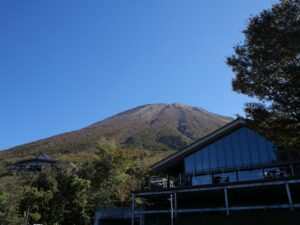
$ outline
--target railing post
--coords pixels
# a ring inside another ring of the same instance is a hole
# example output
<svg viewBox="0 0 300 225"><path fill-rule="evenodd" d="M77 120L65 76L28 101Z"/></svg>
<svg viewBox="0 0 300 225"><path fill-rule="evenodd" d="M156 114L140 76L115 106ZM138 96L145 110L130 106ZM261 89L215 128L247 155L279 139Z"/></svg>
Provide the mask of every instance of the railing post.
<svg viewBox="0 0 300 225"><path fill-rule="evenodd" d="M140 225L144 225L145 223L145 214L141 213L143 214L140 214ZM145 206L146 202L145 198L142 198L142 203L141 210L144 211L145 210Z"/></svg>
<svg viewBox="0 0 300 225"><path fill-rule="evenodd" d="M236 170L235 173L236 177L236 181L239 182L239 170Z"/></svg>
<svg viewBox="0 0 300 225"><path fill-rule="evenodd" d="M228 194L227 187L225 187L224 190L225 204L226 210L226 214L229 215L229 209Z"/></svg>
<svg viewBox="0 0 300 225"><path fill-rule="evenodd" d="M177 218L177 192L174 192L174 208L175 214L175 218Z"/></svg>
<svg viewBox="0 0 300 225"><path fill-rule="evenodd" d="M173 196L171 193L170 198L170 212L171 216L170 214L171 219L170 217L171 221L171 225L173 225L173 220L174 222L173 215L174 215L173 212L174 214L173 209Z"/></svg>
<svg viewBox="0 0 300 225"><path fill-rule="evenodd" d="M293 210L293 203L291 194L288 182L286 182L285 185L288 198L288 202L290 206L290 209Z"/></svg>
<svg viewBox="0 0 300 225"><path fill-rule="evenodd" d="M294 177L295 176L293 166L293 164L290 164L290 166L292 177Z"/></svg>
<svg viewBox="0 0 300 225"><path fill-rule="evenodd" d="M181 187L182 184L182 180L181 182L182 177L181 179L181 173L179 173L179 184Z"/></svg>
<svg viewBox="0 0 300 225"><path fill-rule="evenodd" d="M132 197L131 202L132 200L131 205L131 225L134 225L135 219L135 196L136 195L132 194Z"/></svg>

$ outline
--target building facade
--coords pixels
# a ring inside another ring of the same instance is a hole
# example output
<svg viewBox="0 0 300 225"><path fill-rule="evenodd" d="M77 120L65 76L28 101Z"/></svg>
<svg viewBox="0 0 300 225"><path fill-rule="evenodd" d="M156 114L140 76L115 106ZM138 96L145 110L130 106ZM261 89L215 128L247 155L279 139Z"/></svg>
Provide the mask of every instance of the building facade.
<svg viewBox="0 0 300 225"><path fill-rule="evenodd" d="M133 193L132 206L133 215L137 214L144 218L157 214L168 214L175 218L178 214L195 213L223 212L228 214L232 211L238 211L268 209L294 209L300 207L300 163L300 158L297 151L282 149L249 127L243 119L237 119L204 137L182 150L160 161L152 166L153 170L158 172L160 176L152 179L142 190ZM136 198L141 199L142 207L136 211ZM154 182L155 179L165 180L165 183Z"/></svg>

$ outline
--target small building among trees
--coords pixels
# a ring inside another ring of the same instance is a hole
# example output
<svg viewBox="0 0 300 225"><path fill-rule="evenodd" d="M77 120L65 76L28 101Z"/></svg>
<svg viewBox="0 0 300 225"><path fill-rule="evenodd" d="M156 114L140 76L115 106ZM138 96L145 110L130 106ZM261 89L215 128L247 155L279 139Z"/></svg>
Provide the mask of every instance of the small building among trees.
<svg viewBox="0 0 300 225"><path fill-rule="evenodd" d="M40 171L43 169L52 168L57 166L59 162L51 157L43 153L40 153L37 157L33 158L26 159L18 161L16 163L8 165L7 168L8 170L23 171Z"/></svg>

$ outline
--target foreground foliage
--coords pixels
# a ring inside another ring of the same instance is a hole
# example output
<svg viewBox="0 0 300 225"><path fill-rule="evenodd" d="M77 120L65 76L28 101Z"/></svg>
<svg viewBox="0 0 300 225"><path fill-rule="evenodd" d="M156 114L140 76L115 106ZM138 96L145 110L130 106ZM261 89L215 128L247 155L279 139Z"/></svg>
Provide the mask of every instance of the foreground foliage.
<svg viewBox="0 0 300 225"><path fill-rule="evenodd" d="M80 178L76 175L66 173L66 171L57 171L56 173L48 172L49 173L42 172L31 182L24 185L25 192L20 204L20 211L25 213L29 223L56 224L77 225L84 225L89 224L89 217L86 211L87 205L87 196L90 185L90 181Z"/></svg>
<svg viewBox="0 0 300 225"><path fill-rule="evenodd" d="M15 225L20 223L21 222L14 204L13 206L9 200L9 196L8 193L1 191L0 192L0 225Z"/></svg>
<svg viewBox="0 0 300 225"><path fill-rule="evenodd" d="M91 160L87 162L77 171L71 170L63 167L55 170L45 170L36 174L30 173L3 175L3 170L0 179L0 225L12 225L25 224L26 220L30 225L35 223L47 225L83 225L92 224L95 209L99 207L110 207L130 205L130 191L135 188L140 187L142 178L148 173L147 166L144 161L148 156L143 152L135 151L128 149L123 149L113 143L110 143L101 137L97 145L97 153Z"/></svg>

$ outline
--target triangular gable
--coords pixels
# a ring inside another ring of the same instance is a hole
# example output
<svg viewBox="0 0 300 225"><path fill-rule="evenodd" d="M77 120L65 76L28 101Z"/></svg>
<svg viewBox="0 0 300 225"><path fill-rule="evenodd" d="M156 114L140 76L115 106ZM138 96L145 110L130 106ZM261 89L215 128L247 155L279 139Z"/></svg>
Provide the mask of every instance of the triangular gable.
<svg viewBox="0 0 300 225"><path fill-rule="evenodd" d="M193 143L184 149L173 154L153 165L152 168L156 170L162 171L166 170L183 162L185 157L186 157L192 154L200 149L217 140L224 137L237 130L243 127L247 127L246 124L245 120L238 118L213 132L207 135Z"/></svg>
<svg viewBox="0 0 300 225"><path fill-rule="evenodd" d="M207 145L199 148L184 159L185 171L187 173L202 171L207 171L228 168L240 167L252 165L259 165L272 163L279 160L277 147L271 142L264 137L248 127L244 126L237 129L229 133Z"/></svg>
<svg viewBox="0 0 300 225"><path fill-rule="evenodd" d="M217 138L221 137L222 135L226 134L231 131L237 129L237 128L245 125L245 121L242 119L238 118L213 132L205 136L188 146L184 149L179 151L152 165L152 168L156 170L164 170L172 166L173 165L175 165L184 159L184 157L192 153L200 147L212 141Z"/></svg>
<svg viewBox="0 0 300 225"><path fill-rule="evenodd" d="M37 158L40 159L48 160L52 158L43 153L40 153Z"/></svg>

